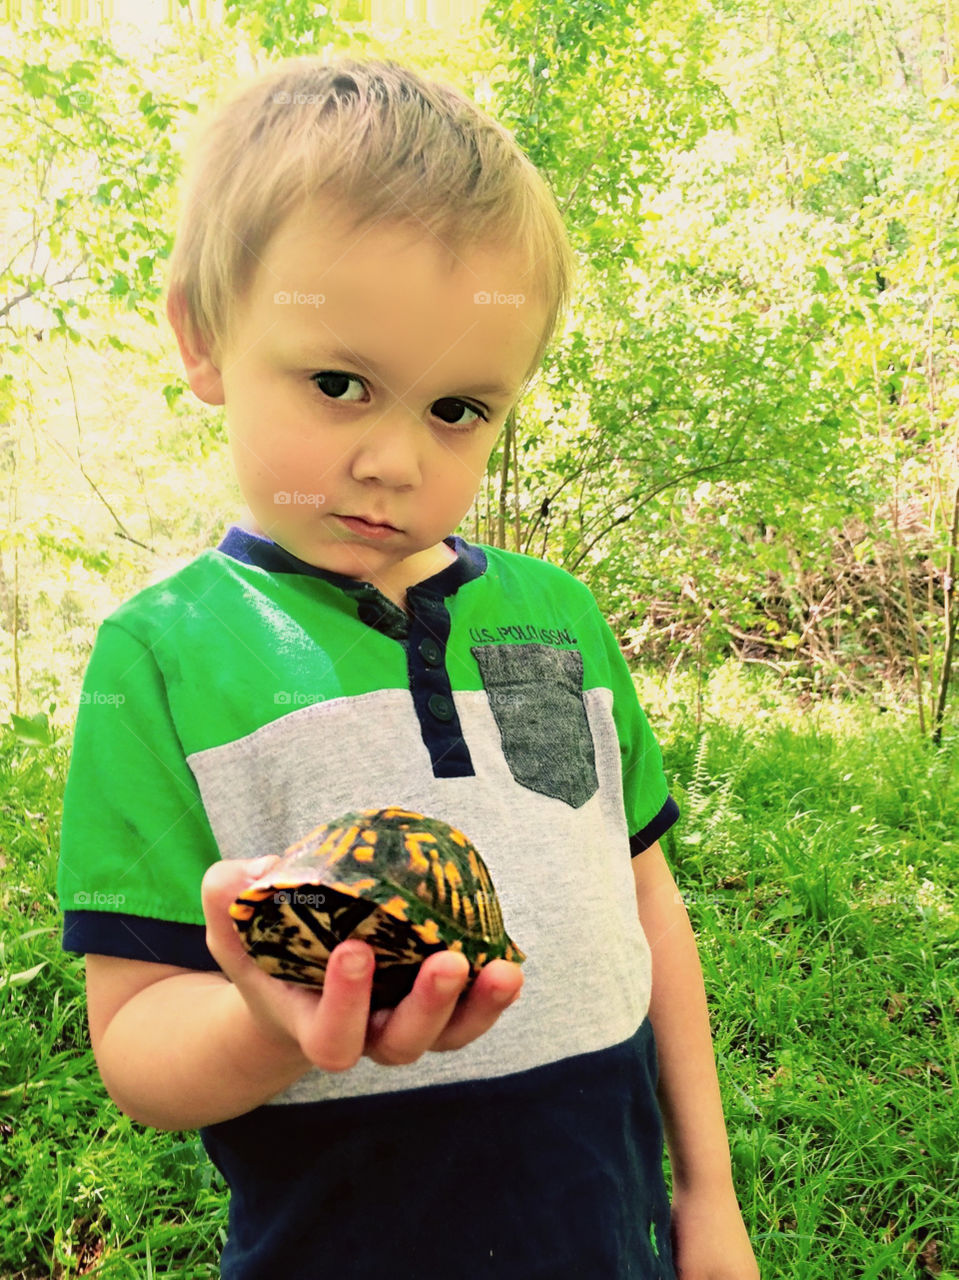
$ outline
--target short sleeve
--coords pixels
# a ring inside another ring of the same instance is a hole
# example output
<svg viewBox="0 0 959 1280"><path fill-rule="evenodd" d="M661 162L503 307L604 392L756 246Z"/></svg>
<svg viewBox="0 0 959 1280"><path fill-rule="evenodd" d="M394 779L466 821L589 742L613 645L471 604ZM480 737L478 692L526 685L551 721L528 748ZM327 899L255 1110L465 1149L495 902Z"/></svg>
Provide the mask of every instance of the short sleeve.
<svg viewBox="0 0 959 1280"><path fill-rule="evenodd" d="M613 713L620 744L625 812L633 857L650 847L678 820L681 812L670 794L664 770L661 750L637 696L631 673L614 635L605 620L600 618L613 697Z"/></svg>
<svg viewBox="0 0 959 1280"><path fill-rule="evenodd" d="M84 679L65 793L57 891L64 918L63 948L207 969L216 967L206 947L200 885L205 869L220 856L169 708L163 677L150 647L110 619L99 630Z"/></svg>

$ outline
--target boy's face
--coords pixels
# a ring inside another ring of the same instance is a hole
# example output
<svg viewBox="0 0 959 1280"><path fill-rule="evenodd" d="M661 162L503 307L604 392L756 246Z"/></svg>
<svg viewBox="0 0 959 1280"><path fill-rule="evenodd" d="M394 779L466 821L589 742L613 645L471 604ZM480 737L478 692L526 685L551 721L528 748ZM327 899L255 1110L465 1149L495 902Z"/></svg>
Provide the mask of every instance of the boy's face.
<svg viewBox="0 0 959 1280"><path fill-rule="evenodd" d="M270 241L239 311L230 344L217 354L189 353L172 312L193 388L204 401L225 404L230 440L241 490L259 528L306 563L371 582L401 601L406 587L438 571L454 557L442 542L463 518L483 477L492 448L529 367L545 325L545 305L531 298L517 304L523 285L521 261L508 250L469 249L449 268L441 245L409 224L381 224L350 234L344 217L329 207L310 204L289 218Z"/></svg>

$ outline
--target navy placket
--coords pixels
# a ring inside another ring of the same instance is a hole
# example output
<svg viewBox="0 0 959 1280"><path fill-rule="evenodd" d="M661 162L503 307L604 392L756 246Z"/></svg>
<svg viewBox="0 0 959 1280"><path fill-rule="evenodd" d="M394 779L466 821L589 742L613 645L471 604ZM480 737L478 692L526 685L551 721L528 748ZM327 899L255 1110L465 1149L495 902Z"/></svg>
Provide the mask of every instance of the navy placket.
<svg viewBox="0 0 959 1280"><path fill-rule="evenodd" d="M409 683L424 743L430 755L434 776L444 778L474 776L475 772L455 706L447 662L447 650L451 627L451 620L445 596L437 595L421 584L408 589L407 596L411 611L411 625L407 648Z"/></svg>
<svg viewBox="0 0 959 1280"><path fill-rule="evenodd" d="M486 558L483 551L454 536L445 540L457 554L456 562L407 590L408 614L371 584L313 566L297 558L274 542L233 525L217 549L234 558L275 573L296 573L319 578L339 588L354 601L358 620L406 647L409 687L424 743L429 753L435 777L447 778L476 775L456 709L448 668L447 651L452 623L447 601L462 585L486 572Z"/></svg>

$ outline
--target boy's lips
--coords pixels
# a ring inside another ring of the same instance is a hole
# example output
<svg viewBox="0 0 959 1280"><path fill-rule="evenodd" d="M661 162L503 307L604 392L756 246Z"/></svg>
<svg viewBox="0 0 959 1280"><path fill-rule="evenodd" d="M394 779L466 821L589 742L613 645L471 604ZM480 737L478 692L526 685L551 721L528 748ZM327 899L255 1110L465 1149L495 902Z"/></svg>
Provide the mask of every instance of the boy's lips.
<svg viewBox="0 0 959 1280"><path fill-rule="evenodd" d="M387 523L360 516L356 516L334 513L339 520L352 532L367 538L376 539L385 538L400 531L397 528Z"/></svg>

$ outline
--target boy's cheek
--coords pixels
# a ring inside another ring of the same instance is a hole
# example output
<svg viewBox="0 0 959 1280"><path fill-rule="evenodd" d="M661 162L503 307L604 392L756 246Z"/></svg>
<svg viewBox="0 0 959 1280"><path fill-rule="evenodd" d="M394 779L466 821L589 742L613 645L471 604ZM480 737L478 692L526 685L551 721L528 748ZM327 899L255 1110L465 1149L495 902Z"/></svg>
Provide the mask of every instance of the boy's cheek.
<svg viewBox="0 0 959 1280"><path fill-rule="evenodd" d="M238 478L256 491L262 493L275 486L278 479L290 471L281 453L277 449L275 439L258 432L230 431L231 450ZM302 459L300 465L302 471Z"/></svg>
<svg viewBox="0 0 959 1280"><path fill-rule="evenodd" d="M284 501L288 492L284 478L265 460L248 447L233 447L234 469L241 494L251 513L261 526L272 524L290 505Z"/></svg>

